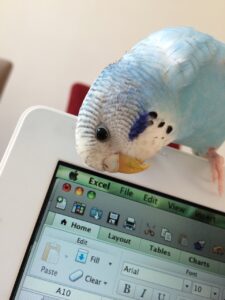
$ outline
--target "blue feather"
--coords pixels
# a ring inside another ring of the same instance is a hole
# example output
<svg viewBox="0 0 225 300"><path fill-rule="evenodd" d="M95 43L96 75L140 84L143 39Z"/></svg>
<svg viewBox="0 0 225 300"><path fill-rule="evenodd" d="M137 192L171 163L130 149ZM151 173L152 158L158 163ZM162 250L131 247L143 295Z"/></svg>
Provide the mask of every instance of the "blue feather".
<svg viewBox="0 0 225 300"><path fill-rule="evenodd" d="M129 135L129 140L133 140L139 136L139 134L140 134L148 127L149 115L148 113L143 113L139 115L138 120L137 118L130 130Z"/></svg>

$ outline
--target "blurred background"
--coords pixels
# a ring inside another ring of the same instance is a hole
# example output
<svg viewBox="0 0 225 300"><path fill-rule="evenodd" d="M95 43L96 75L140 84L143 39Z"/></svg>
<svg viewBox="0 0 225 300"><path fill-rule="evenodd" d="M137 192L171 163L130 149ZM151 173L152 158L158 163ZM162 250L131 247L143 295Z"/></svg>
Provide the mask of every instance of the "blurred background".
<svg viewBox="0 0 225 300"><path fill-rule="evenodd" d="M0 0L0 57L10 61L13 65L0 101L0 159L4 152L20 114L27 108L33 105L45 105L66 111L71 87L76 82L91 84L105 66L121 57L134 44L152 32L165 27L186 25L194 27L199 30L210 34L225 42L225 0L112 0ZM219 150L225 157L225 146Z"/></svg>

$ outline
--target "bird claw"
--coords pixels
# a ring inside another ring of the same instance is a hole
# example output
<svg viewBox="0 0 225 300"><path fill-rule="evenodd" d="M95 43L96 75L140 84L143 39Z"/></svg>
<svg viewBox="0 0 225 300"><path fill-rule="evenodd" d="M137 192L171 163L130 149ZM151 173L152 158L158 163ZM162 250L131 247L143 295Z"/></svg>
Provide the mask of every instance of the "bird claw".
<svg viewBox="0 0 225 300"><path fill-rule="evenodd" d="M210 163L212 176L212 180L213 182L217 181L218 183L218 187L219 195L222 196L224 191L224 158L220 155L218 154L214 148L209 148L207 153L207 157Z"/></svg>

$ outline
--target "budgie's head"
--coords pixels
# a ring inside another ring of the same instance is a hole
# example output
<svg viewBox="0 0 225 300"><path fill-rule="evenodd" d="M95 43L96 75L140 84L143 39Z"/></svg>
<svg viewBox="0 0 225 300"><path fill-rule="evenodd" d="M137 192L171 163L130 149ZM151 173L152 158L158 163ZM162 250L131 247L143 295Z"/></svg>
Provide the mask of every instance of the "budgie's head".
<svg viewBox="0 0 225 300"><path fill-rule="evenodd" d="M146 96L142 89L137 82L126 76L113 65L111 65L105 69L92 86L87 95L80 110L76 130L76 145L77 151L86 164L98 170L102 170L110 172L135 173L145 169L149 166L143 161L151 157L163 146L171 141L169 133L173 130L172 126L166 128L166 124L160 117L154 108L147 110Z"/></svg>

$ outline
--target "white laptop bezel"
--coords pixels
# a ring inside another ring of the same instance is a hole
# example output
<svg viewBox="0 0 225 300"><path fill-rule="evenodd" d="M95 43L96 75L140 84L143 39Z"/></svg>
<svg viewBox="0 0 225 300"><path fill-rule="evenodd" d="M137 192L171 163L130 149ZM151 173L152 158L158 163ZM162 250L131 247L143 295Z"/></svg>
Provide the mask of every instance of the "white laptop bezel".
<svg viewBox="0 0 225 300"><path fill-rule="evenodd" d="M76 117L50 108L38 106L26 110L20 119L0 164L0 190L1 194L0 201L0 235L1 239L0 254L0 263L1 267L0 278L1 285L0 292L0 299L9 299L14 284L28 244L58 161L60 160L86 168L90 169L81 162L75 151L75 134ZM110 174L110 176L166 193L225 213L225 195L218 197L217 186L210 181L210 171L208 162L204 159L167 147L152 160L150 170L134 175Z"/></svg>

